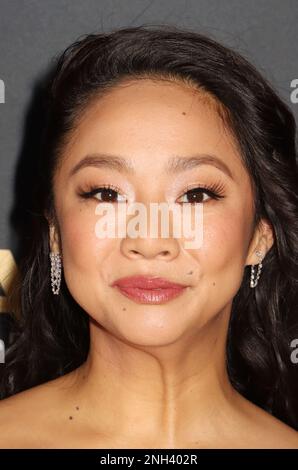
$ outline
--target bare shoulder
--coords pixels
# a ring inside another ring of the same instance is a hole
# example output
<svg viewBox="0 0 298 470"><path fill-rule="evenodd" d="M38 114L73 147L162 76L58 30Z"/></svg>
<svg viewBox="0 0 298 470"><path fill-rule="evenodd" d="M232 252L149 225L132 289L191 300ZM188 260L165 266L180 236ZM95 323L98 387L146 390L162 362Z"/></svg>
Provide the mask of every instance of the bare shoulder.
<svg viewBox="0 0 298 470"><path fill-rule="evenodd" d="M46 448L49 444L49 437L52 433L57 434L57 416L61 416L64 398L63 387L67 382L64 376L15 394L0 401L0 449L9 448L35 448L35 442L37 447Z"/></svg>
<svg viewBox="0 0 298 470"><path fill-rule="evenodd" d="M293 428L271 414L242 397L243 405L243 410L245 418L245 425L246 429L243 429L242 435L247 447L257 448L298 449L298 432Z"/></svg>
<svg viewBox="0 0 298 470"><path fill-rule="evenodd" d="M81 425L74 432L72 416L75 405L68 392L69 387L72 382L71 373L67 375L35 387L0 401L0 449L35 448L57 448L57 443L64 447L80 447L85 442L84 429ZM218 447L233 448L247 448L298 449L298 432L294 429L239 395L236 399L238 405L228 415L222 416L223 431L218 438Z"/></svg>

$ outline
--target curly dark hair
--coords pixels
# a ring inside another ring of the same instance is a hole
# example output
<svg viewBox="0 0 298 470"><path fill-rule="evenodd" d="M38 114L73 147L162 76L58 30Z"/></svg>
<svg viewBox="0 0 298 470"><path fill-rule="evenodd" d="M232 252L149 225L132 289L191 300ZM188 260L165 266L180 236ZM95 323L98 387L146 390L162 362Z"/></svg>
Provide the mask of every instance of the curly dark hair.
<svg viewBox="0 0 298 470"><path fill-rule="evenodd" d="M243 56L211 38L197 32L168 25L144 25L137 27L125 27L108 32L85 35L69 46L58 58L49 81L44 106L46 121L43 131L31 207L26 209L30 219L24 252L19 263L20 280L15 286L13 295L17 300L20 317L14 322L13 339L7 351L5 365L1 371L0 397L4 398L67 373L78 367L87 359L89 347L89 317L70 295L63 277L59 296L52 296L50 281L49 244L49 226L45 213L55 220L55 212L52 186L53 176L60 161L61 151L83 112L93 100L126 79L150 78L161 80L176 80L205 91L217 101L219 109L224 109L223 117L236 139L243 162L251 179L254 197L254 228L263 219L268 220L273 228L274 242L263 262L262 275L256 288L250 288L250 266L245 267L242 284L233 300L226 347L227 369L232 386L249 400L294 428L298 430L298 366L291 361L291 341L298 336L297 293L298 271L298 209L296 145L295 141L296 125L292 112L260 72Z"/></svg>

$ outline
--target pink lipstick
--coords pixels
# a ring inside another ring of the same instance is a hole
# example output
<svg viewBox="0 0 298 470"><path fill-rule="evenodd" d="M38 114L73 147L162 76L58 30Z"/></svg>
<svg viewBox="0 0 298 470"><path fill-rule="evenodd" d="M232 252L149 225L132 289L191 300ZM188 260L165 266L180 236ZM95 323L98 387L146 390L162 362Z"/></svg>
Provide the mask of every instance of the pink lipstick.
<svg viewBox="0 0 298 470"><path fill-rule="evenodd" d="M158 304L166 302L173 299L182 294L187 286L177 283L171 282L165 279L161 278L145 276L133 276L116 280L112 285L118 288L121 293L126 296L139 303L152 304Z"/></svg>

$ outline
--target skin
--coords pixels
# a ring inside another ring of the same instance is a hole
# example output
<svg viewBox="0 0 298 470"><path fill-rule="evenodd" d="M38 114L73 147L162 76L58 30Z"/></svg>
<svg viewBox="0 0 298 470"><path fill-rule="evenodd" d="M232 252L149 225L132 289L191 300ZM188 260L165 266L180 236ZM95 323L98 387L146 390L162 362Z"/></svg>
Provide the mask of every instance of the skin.
<svg viewBox="0 0 298 470"><path fill-rule="evenodd" d="M55 202L58 224L50 226L49 234L52 250L63 254L63 266L65 281L73 297L90 315L90 351L87 361L79 368L67 375L3 400L0 405L0 437L0 447L165 448L298 448L297 432L244 398L230 385L225 365L225 346L232 301L241 284L245 266L259 263L255 250L261 250L265 256L274 242L272 227L265 219L253 230L253 198L251 182L231 133L224 125L211 99L183 84L162 82L143 79L126 83L90 105L65 148L54 182ZM114 184L129 199L145 203L179 199L190 183L195 187L221 182L225 198L217 200L205 197L204 208L203 247L192 250L185 249L182 238L133 238L98 239L94 233L97 199L80 199L77 192L88 185ZM149 273L189 285L182 296L160 305L145 305L127 298L110 285L114 280L125 276ZM104 168L87 167L69 178L69 172L84 156L96 152L120 155L134 163L135 175L121 173ZM232 178L213 166L204 165L173 175L164 171L164 166L172 155L190 156L199 153L215 153L229 168Z"/></svg>

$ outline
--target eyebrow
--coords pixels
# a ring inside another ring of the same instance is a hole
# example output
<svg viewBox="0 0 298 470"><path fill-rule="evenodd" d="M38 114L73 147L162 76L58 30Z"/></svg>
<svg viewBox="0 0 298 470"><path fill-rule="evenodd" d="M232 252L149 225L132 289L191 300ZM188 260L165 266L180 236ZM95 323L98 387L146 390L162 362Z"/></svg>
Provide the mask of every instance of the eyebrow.
<svg viewBox="0 0 298 470"><path fill-rule="evenodd" d="M121 173L135 175L135 170L131 160L117 155L95 153L87 155L78 162L72 169L69 174L69 178L85 167L107 168ZM229 177L233 180L233 176L228 166L219 158L215 154L198 154L191 156L174 156L169 159L165 167L165 171L171 174L175 174L184 171L203 165L210 165L215 167L225 173Z"/></svg>

